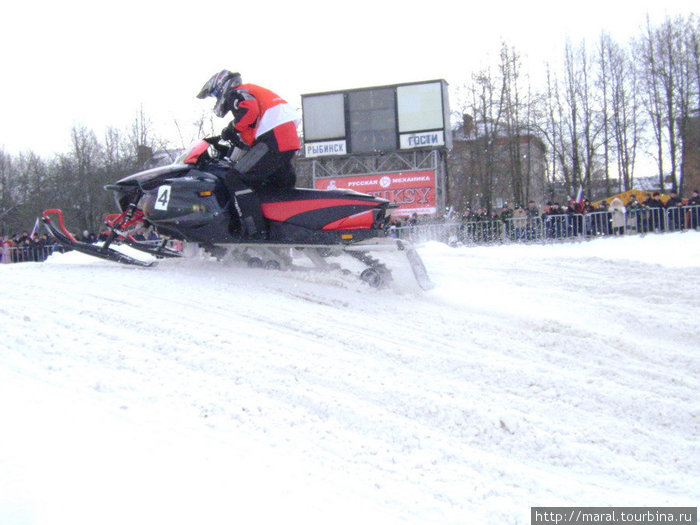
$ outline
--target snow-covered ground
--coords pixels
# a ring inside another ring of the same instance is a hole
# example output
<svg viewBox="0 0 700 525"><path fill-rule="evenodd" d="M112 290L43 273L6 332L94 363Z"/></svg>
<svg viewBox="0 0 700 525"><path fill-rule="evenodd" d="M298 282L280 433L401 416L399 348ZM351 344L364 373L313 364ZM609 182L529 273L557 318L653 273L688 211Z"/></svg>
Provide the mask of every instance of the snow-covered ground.
<svg viewBox="0 0 700 525"><path fill-rule="evenodd" d="M530 523L530 506L698 506L700 488L700 232L596 240L579 244L458 248L432 243L418 247L437 287L425 293L404 285L377 292L344 275L275 272L228 266L201 258L163 262L153 269L126 267L74 253L53 256L44 264L0 265L0 523L15 525L369 523L454 524Z"/></svg>

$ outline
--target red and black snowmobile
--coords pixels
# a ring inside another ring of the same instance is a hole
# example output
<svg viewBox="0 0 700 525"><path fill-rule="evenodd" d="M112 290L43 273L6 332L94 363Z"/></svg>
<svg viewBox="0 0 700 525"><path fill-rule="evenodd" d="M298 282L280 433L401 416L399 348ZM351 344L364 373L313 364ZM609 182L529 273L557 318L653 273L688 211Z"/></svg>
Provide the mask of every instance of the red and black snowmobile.
<svg viewBox="0 0 700 525"><path fill-rule="evenodd" d="M169 247L169 241L178 240L197 244L215 256L239 258L251 266L279 269L293 268L290 248L301 249L318 269L333 268L326 260L330 256L348 254L365 265L360 278L377 288L391 279L390 269L369 253L380 251L400 251L405 254L418 284L423 290L433 287L420 257L408 242L386 236L386 227L393 207L387 200L348 190L318 190L297 188L290 190L264 189L258 192L264 216L268 223L268 239L251 241L241 237L239 220L229 210L229 196L223 182L222 174L230 169L229 147L219 142L218 137L212 137L198 142L186 151L171 165L133 174L104 187L114 192L121 213L107 216L103 241L93 244L78 241L66 230L60 210L45 210L42 219L50 234L60 243L83 253L126 264L150 266L155 262L146 262L120 251L118 245L124 244L160 258L182 256L182 252ZM162 241L156 243L140 241L135 232L155 232ZM51 219L54 214L58 216L58 225Z"/></svg>

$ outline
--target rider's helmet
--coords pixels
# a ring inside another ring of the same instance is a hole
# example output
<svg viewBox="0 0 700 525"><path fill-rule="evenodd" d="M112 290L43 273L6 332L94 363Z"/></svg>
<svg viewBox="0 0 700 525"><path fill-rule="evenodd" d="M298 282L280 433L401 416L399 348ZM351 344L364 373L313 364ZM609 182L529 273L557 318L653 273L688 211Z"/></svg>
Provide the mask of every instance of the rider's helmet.
<svg viewBox="0 0 700 525"><path fill-rule="evenodd" d="M222 118L230 109L227 104L227 95L231 89L241 85L242 81L240 73L233 73L227 70L222 70L211 77L204 85L198 94L197 98L203 99L209 96L216 97L216 103L213 110L216 116Z"/></svg>

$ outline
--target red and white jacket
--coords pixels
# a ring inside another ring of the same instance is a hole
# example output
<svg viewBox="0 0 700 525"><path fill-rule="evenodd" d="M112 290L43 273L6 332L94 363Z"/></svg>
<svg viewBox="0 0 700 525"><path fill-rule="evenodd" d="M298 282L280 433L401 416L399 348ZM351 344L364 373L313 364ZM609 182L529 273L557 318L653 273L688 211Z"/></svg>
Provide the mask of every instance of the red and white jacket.
<svg viewBox="0 0 700 525"><path fill-rule="evenodd" d="M297 131L298 118L295 112L287 102L270 90L253 84L243 84L235 88L245 99L238 104L238 110L245 109L246 111L234 125L245 143L252 146L255 141L263 134L272 130L280 152L295 150L299 150L301 146Z"/></svg>

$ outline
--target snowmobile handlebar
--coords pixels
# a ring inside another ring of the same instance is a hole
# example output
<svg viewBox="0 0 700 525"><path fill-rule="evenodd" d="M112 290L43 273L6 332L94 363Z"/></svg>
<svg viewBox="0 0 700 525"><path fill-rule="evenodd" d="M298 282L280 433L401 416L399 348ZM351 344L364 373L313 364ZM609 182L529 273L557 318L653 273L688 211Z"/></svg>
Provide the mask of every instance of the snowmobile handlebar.
<svg viewBox="0 0 700 525"><path fill-rule="evenodd" d="M217 153L219 158L225 158L232 152L233 146L223 143L220 134L215 136L207 137L203 139L206 142L212 146Z"/></svg>
<svg viewBox="0 0 700 525"><path fill-rule="evenodd" d="M234 162L240 158L249 148L246 144L242 142L238 143L222 139L220 135L212 136L201 139L210 145L216 152L216 158L221 159L227 159L232 162Z"/></svg>

